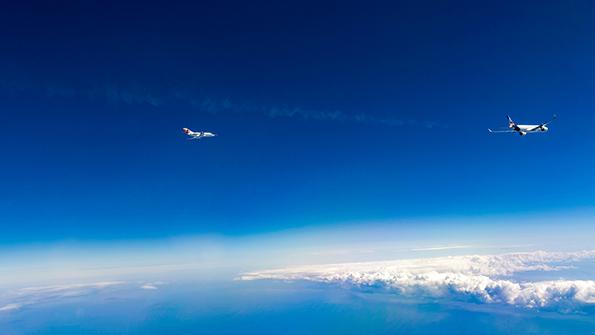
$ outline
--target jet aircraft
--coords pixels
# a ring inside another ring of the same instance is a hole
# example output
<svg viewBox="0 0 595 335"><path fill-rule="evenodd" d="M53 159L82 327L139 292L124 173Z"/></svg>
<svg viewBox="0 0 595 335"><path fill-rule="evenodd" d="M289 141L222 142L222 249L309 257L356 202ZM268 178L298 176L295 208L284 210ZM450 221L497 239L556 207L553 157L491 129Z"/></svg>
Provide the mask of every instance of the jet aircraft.
<svg viewBox="0 0 595 335"><path fill-rule="evenodd" d="M187 128L182 128L183 132L190 137L189 140L198 140L202 138L213 137L217 135L211 132L199 131L193 131Z"/></svg>
<svg viewBox="0 0 595 335"><path fill-rule="evenodd" d="M544 123L537 125L522 125L518 124L512 120L510 116L507 116L508 120L508 129L496 130L488 129L490 133L518 133L521 137L529 133L535 133L546 132L550 129L546 126L557 118L556 114L550 120Z"/></svg>

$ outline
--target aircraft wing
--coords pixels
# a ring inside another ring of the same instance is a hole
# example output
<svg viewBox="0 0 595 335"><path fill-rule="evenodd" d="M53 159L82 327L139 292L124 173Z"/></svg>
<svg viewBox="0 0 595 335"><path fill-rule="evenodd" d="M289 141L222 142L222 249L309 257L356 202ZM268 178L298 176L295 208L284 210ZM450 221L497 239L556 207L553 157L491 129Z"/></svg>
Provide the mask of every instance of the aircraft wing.
<svg viewBox="0 0 595 335"><path fill-rule="evenodd" d="M516 131L512 129L498 130L493 130L488 128L488 131L491 133L512 133L516 132Z"/></svg>
<svg viewBox="0 0 595 335"><path fill-rule="evenodd" d="M548 121L533 128L529 129L529 131L534 131L542 127L547 125L553 121L557 118L557 115L553 115L553 117Z"/></svg>

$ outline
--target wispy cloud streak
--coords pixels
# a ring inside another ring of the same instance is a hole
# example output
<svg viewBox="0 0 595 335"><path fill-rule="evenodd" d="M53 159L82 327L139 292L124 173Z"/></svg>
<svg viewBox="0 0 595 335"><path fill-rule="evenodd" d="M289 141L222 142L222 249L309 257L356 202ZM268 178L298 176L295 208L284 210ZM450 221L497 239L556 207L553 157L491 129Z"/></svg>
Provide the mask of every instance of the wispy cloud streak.
<svg viewBox="0 0 595 335"><path fill-rule="evenodd" d="M19 309L28 306L46 302L59 301L63 299L87 295L107 289L116 286L124 285L126 282L116 281L105 281L101 282L85 283L28 287L6 292L0 298L0 312L7 312Z"/></svg>
<svg viewBox="0 0 595 335"><path fill-rule="evenodd" d="M434 247L416 248L410 250L413 251L440 251L444 250L461 249L465 249L470 248L473 246L463 245L455 245L453 246L438 246Z"/></svg>
<svg viewBox="0 0 595 335"><path fill-rule="evenodd" d="M55 98L81 98L93 101L103 101L111 104L144 105L155 107L162 107L174 103L186 103L197 111L215 114L252 114L272 118L292 118L306 120L348 122L346 123L378 124L393 127L405 126L431 129L432 128L448 128L445 124L428 120L405 119L388 115L381 116L377 113L366 111L352 113L339 110L328 110L312 108L305 108L297 106L242 102L228 98L219 98L199 93L195 90L175 88L157 91L151 90L139 84L118 85L114 84L99 85L85 88L66 85L50 84L43 86L35 86L22 81L5 81L0 81L0 88L16 92L33 92Z"/></svg>

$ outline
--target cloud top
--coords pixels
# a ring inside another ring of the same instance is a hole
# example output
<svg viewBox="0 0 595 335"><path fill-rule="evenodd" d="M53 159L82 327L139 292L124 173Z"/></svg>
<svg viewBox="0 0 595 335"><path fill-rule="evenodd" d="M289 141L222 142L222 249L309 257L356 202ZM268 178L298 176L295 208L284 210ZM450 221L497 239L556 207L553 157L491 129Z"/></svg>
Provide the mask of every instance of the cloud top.
<svg viewBox="0 0 595 335"><path fill-rule="evenodd" d="M306 266L246 273L241 275L240 280L257 280L266 279L291 281L298 280L349 285L355 287L380 287L401 295L446 298L484 303L500 303L529 308L571 309L581 304L595 304L595 280L517 281L510 277L515 273L531 271L556 271L571 267L572 263L586 258L595 258L595 250L568 253L539 251L527 253L514 253L499 255L476 255L403 260Z"/></svg>

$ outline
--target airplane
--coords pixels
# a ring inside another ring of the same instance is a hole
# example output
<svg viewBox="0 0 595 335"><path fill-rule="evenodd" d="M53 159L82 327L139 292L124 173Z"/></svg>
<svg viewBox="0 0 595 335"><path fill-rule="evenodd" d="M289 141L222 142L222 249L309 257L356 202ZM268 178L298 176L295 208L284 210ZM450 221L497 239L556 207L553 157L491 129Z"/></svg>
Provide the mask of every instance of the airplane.
<svg viewBox="0 0 595 335"><path fill-rule="evenodd" d="M521 137L529 133L547 132L550 129L546 126L557 118L557 115L553 115L552 119L544 123L537 125L520 125L513 121L510 116L507 116L508 120L508 129L498 130L493 130L488 128L490 133L512 133L517 132Z"/></svg>
<svg viewBox="0 0 595 335"><path fill-rule="evenodd" d="M197 140L203 138L210 137L214 137L217 135L211 132L198 131L198 132L193 131L187 128L182 128L183 132L190 137L188 140Z"/></svg>

